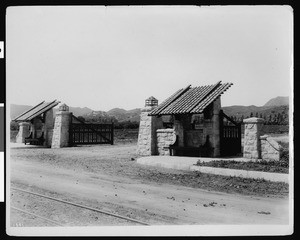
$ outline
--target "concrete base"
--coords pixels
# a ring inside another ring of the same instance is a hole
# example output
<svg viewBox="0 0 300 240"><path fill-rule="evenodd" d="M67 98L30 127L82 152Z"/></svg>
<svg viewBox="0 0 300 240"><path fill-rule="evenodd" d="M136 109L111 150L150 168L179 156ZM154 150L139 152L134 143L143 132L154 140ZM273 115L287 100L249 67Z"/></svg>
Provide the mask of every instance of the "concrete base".
<svg viewBox="0 0 300 240"><path fill-rule="evenodd" d="M214 158L194 157L189 157L169 156L149 156L147 157L142 157L137 159L137 163L147 165L174 169L183 170L190 170L191 167L196 164L198 160L204 161L207 162L215 160L226 160L245 161L249 161L248 159L240 158L218 158L220 159Z"/></svg>
<svg viewBox="0 0 300 240"><path fill-rule="evenodd" d="M232 176L236 177L247 178L262 179L275 182L282 182L289 183L289 174L280 173L276 173L257 171L251 171L236 169L219 168L202 166L193 166L192 165L191 170L195 171L199 171L199 172L225 176Z"/></svg>
<svg viewBox="0 0 300 240"><path fill-rule="evenodd" d="M229 176L233 176L247 178L263 179L276 182L284 182L289 183L289 174L275 173L262 172L256 171L250 171L234 169L218 168L202 166L196 166L197 161L199 160L203 162L208 162L216 160L237 161L245 161L243 162L251 161L250 159L242 158L214 158L192 157L165 156L150 156L146 157L142 157L137 159L137 163L145 165L175 169L180 170L194 171L198 171L211 174Z"/></svg>

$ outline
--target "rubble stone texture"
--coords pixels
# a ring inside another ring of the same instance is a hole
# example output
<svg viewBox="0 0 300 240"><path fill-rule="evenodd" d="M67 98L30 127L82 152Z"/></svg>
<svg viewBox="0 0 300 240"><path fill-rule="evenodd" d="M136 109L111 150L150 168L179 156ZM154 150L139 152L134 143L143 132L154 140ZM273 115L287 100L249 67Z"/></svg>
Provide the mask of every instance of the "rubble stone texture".
<svg viewBox="0 0 300 240"><path fill-rule="evenodd" d="M30 134L30 123L26 122L23 122L19 123L19 131L16 137L16 142L19 143L25 143L25 137L28 137Z"/></svg>
<svg viewBox="0 0 300 240"><path fill-rule="evenodd" d="M69 145L69 130L71 114L68 110L70 109L64 104L59 107L59 111L56 114L54 125L52 140L52 148L57 148L68 147Z"/></svg>
<svg viewBox="0 0 300 240"><path fill-rule="evenodd" d="M260 137L261 143L261 156L263 160L270 161L279 161L280 159L280 150L281 146L273 139L267 135L264 135Z"/></svg>
<svg viewBox="0 0 300 240"><path fill-rule="evenodd" d="M243 156L244 158L253 159L260 159L262 158L261 153L261 147L260 136L263 135L263 126L264 120L260 118L257 118L253 117L255 118L250 118L246 119L243 121L245 125L244 136L244 145Z"/></svg>
<svg viewBox="0 0 300 240"><path fill-rule="evenodd" d="M162 127L162 119L155 116L148 116L149 112L157 106L146 106L141 110L140 121L138 140L138 143L137 154L143 156L157 155L156 131L157 129Z"/></svg>
<svg viewBox="0 0 300 240"><path fill-rule="evenodd" d="M175 143L176 139L176 135L174 129L159 129L155 132L157 132L157 149L158 155L170 156L169 148L169 145L171 145Z"/></svg>

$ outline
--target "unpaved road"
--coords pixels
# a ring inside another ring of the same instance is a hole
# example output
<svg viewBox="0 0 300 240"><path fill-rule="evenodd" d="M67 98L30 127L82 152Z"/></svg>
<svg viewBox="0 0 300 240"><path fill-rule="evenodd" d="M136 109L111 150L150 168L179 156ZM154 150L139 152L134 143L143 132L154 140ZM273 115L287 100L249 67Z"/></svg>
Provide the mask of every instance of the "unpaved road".
<svg viewBox="0 0 300 240"><path fill-rule="evenodd" d="M97 208L129 217L146 222L152 225L173 224L288 224L288 198L277 198L253 196L247 196L210 191L173 184L161 183L146 180L136 179L103 171L84 171L80 168L75 168L69 164L64 165L56 164L44 160L34 159L33 156L38 153L44 156L43 159L51 153L53 158L53 151L64 156L66 151L70 153L70 149L66 150L40 149L26 149L12 149L11 162L11 186L20 188ZM107 217L94 217L89 212L85 215L75 208L66 209L62 211L58 209L63 207L49 201L44 206L36 204L39 200L43 205L43 201L36 199L25 194L16 193L12 190L10 195L11 199L11 205L31 211L35 210L36 214L40 215L46 211L53 211L46 216L69 226L108 225L133 225L130 223ZM49 224L40 220L30 219L24 214L11 210L11 227L20 224L24 226L45 226ZM114 146L106 146L101 148L78 148L81 156L85 150L91 154L108 154L107 150ZM130 147L122 146L120 152L130 151ZM116 145L112 152L117 156ZM91 167L87 159L87 168ZM88 220L90 216L94 221ZM134 162L130 164L138 164Z"/></svg>

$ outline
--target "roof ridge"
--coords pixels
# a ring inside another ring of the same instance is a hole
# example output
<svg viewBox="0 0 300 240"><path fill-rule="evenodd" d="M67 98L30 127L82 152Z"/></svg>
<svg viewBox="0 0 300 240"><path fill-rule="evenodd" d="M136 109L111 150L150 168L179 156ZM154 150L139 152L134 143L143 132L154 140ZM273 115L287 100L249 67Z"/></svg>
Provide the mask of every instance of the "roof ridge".
<svg viewBox="0 0 300 240"><path fill-rule="evenodd" d="M186 111L188 112L194 110L199 104L200 103L203 101L205 101L206 98L217 88L221 85L221 81L219 81L215 84L210 86L212 86L212 87L207 93L194 104L189 108Z"/></svg>
<svg viewBox="0 0 300 240"><path fill-rule="evenodd" d="M152 116L157 115L168 115L187 114L191 114L200 113L212 102L218 97L226 91L233 83L222 83L222 81L219 81L214 84L201 86L197 86L192 88L190 86L183 91L185 89L181 89L175 93L156 108L151 111L148 115Z"/></svg>
<svg viewBox="0 0 300 240"><path fill-rule="evenodd" d="M43 101L42 103L38 104L32 108L27 111L16 118L15 117L14 121L27 121L32 119L33 118L54 107L60 103L60 101L57 101L55 98L55 100L51 102L47 102ZM20 118L22 119L20 120L19 120ZM40 110L39 108L40 106ZM23 117L23 120L22 118Z"/></svg>
<svg viewBox="0 0 300 240"><path fill-rule="evenodd" d="M14 118L14 122L17 118L19 118L27 113L32 110L36 108L45 102L46 101L42 101L42 102L36 105L28 110L24 112L18 116Z"/></svg>
<svg viewBox="0 0 300 240"><path fill-rule="evenodd" d="M191 84L186 87L187 88L182 88L182 89L176 92L160 104L147 115L156 115L158 111L160 112L164 110L166 108L172 103L175 101L186 92L191 88ZM170 99L173 97L174 97L174 99ZM168 104L169 99L170 101Z"/></svg>
<svg viewBox="0 0 300 240"><path fill-rule="evenodd" d="M32 117L33 118L37 116L42 113L43 113L43 111L44 109L49 107L51 105L56 102L56 98L54 101L50 102L45 106L37 112L32 114L32 115L27 118L31 118ZM57 104L52 107L52 108L60 103L58 100Z"/></svg>
<svg viewBox="0 0 300 240"><path fill-rule="evenodd" d="M225 83L218 86L217 89L215 87L214 91L216 91L214 95L209 94L209 96L207 97L198 105L190 112L193 113L197 112L202 109L202 110L207 107L207 105L214 101L215 101L216 98L222 94L230 87L234 84L232 83Z"/></svg>

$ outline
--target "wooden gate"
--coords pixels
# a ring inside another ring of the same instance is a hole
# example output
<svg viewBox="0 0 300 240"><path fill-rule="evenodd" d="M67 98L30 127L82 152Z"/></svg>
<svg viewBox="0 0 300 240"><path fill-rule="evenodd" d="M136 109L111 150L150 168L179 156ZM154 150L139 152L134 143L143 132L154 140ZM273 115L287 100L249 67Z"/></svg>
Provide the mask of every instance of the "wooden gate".
<svg viewBox="0 0 300 240"><path fill-rule="evenodd" d="M234 121L229 117L221 110L220 111L220 155L223 156L234 156L238 155L242 152L241 145L241 124L237 123ZM225 125L224 122L225 118L231 124L229 125Z"/></svg>
<svg viewBox="0 0 300 240"><path fill-rule="evenodd" d="M77 145L88 144L109 144L113 145L114 139L114 125L113 123L109 124L98 124L86 123L82 121L73 115L72 114L69 132L69 137L70 137L69 141L71 146Z"/></svg>

